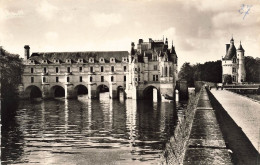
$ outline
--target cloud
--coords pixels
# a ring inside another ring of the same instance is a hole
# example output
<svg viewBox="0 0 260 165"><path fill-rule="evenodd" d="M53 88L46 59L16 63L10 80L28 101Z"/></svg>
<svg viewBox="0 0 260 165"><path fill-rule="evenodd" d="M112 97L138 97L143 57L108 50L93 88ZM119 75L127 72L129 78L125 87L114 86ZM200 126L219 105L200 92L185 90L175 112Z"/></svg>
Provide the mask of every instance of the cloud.
<svg viewBox="0 0 260 165"><path fill-rule="evenodd" d="M54 41L58 39L58 33L54 32L49 32L45 33L45 38L50 41Z"/></svg>
<svg viewBox="0 0 260 165"><path fill-rule="evenodd" d="M93 13L91 16L92 20L93 18L94 24L98 27L108 27L113 25L118 24L121 22L122 18L123 17L119 14L113 13L109 14L101 13Z"/></svg>
<svg viewBox="0 0 260 165"><path fill-rule="evenodd" d="M41 1L41 2L37 9L36 9L39 13L39 14L43 16L44 18L49 19L53 18L53 17L58 10L58 8L47 1L45 0L43 1Z"/></svg>
<svg viewBox="0 0 260 165"><path fill-rule="evenodd" d="M0 20L5 20L15 18L20 17L24 15L24 11L22 10L14 11L10 11L6 9L1 9L0 7Z"/></svg>
<svg viewBox="0 0 260 165"><path fill-rule="evenodd" d="M237 12L221 12L223 13L216 14L212 19L212 20L214 27L219 28L225 28L225 29L229 27L238 27L247 26L251 26L255 24L259 23L259 20L254 18L249 12L248 16L247 14L243 20L244 15Z"/></svg>

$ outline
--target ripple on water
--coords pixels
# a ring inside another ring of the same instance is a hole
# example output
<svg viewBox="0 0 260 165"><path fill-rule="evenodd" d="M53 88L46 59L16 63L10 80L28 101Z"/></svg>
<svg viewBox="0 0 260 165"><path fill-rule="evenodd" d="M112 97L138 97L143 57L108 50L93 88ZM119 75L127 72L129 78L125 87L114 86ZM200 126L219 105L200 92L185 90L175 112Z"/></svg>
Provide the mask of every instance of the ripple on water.
<svg viewBox="0 0 260 165"><path fill-rule="evenodd" d="M176 124L177 113L174 109L172 103L156 103L143 101L137 103L136 100L127 100L123 102L108 99L94 100L90 100L81 98L80 100L68 100L64 99L39 101L34 102L26 101L21 101L15 117L14 121L2 135L3 140L2 153L7 153L2 155L2 163L15 164L83 164L87 162L94 164L148 164L154 164L158 161L163 150L166 142L173 133L175 122Z"/></svg>

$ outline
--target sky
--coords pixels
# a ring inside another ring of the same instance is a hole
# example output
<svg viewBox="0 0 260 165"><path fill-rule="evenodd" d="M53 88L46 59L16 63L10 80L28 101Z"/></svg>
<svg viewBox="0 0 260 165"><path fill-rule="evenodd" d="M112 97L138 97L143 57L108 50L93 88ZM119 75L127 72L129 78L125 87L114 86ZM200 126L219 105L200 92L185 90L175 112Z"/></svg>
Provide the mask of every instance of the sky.
<svg viewBox="0 0 260 165"><path fill-rule="evenodd" d="M171 46L172 41L178 55L179 67L185 62L189 62L193 64L219 60L225 55L225 44L229 43L232 36L232 34L237 48L241 40L246 56L260 57L260 0L220 0L216 1L208 0L114 0L0 0L0 44L5 49L11 53L19 54L24 58L24 45L30 45L31 52L50 52L81 51L130 51L131 45L131 41L137 43L138 39L143 39L147 42L149 37L155 40L160 40L167 37Z"/></svg>

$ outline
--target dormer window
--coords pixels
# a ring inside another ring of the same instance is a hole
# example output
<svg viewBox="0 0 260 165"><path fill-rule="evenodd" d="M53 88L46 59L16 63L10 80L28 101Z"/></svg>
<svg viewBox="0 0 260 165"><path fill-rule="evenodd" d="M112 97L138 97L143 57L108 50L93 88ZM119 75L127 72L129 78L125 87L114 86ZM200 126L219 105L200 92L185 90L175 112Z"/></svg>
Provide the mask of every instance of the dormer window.
<svg viewBox="0 0 260 165"><path fill-rule="evenodd" d="M83 63L83 59L78 59L78 63Z"/></svg>
<svg viewBox="0 0 260 165"><path fill-rule="evenodd" d="M94 58L89 58L89 63L94 63Z"/></svg>
<svg viewBox="0 0 260 165"><path fill-rule="evenodd" d="M104 58L100 58L99 62L102 63L106 62L105 61Z"/></svg>
<svg viewBox="0 0 260 165"><path fill-rule="evenodd" d="M35 61L34 60L30 60L29 63L31 64L35 64Z"/></svg>
<svg viewBox="0 0 260 165"><path fill-rule="evenodd" d="M233 58L233 63L236 63L236 58Z"/></svg>
<svg viewBox="0 0 260 165"><path fill-rule="evenodd" d="M115 63L115 58L111 57L113 58L110 58L110 63Z"/></svg>
<svg viewBox="0 0 260 165"><path fill-rule="evenodd" d="M59 59L54 59L54 63L59 63Z"/></svg>
<svg viewBox="0 0 260 165"><path fill-rule="evenodd" d="M71 63L71 59L66 59L66 63Z"/></svg>
<svg viewBox="0 0 260 165"><path fill-rule="evenodd" d="M127 58L126 57L122 57L122 61L125 62L127 62Z"/></svg>

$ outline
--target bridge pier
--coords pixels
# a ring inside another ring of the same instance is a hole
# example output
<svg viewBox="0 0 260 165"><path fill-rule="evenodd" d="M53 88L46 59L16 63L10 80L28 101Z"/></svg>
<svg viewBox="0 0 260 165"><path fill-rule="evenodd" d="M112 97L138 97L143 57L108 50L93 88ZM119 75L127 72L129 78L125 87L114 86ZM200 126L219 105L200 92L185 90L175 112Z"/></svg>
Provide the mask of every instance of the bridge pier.
<svg viewBox="0 0 260 165"><path fill-rule="evenodd" d="M88 98L90 99L97 98L97 84L88 84Z"/></svg>
<svg viewBox="0 0 260 165"><path fill-rule="evenodd" d="M69 83L65 85L65 98L70 99L76 98L76 96L77 98L76 93L74 89L74 85Z"/></svg>
<svg viewBox="0 0 260 165"><path fill-rule="evenodd" d="M42 97L43 99L47 99L51 98L50 94L49 90L50 92L50 84L42 84L41 88L43 89L41 89L42 93Z"/></svg>
<svg viewBox="0 0 260 165"><path fill-rule="evenodd" d="M109 85L109 95L110 99L116 99L117 97L117 84L116 83L112 83L112 81Z"/></svg>

